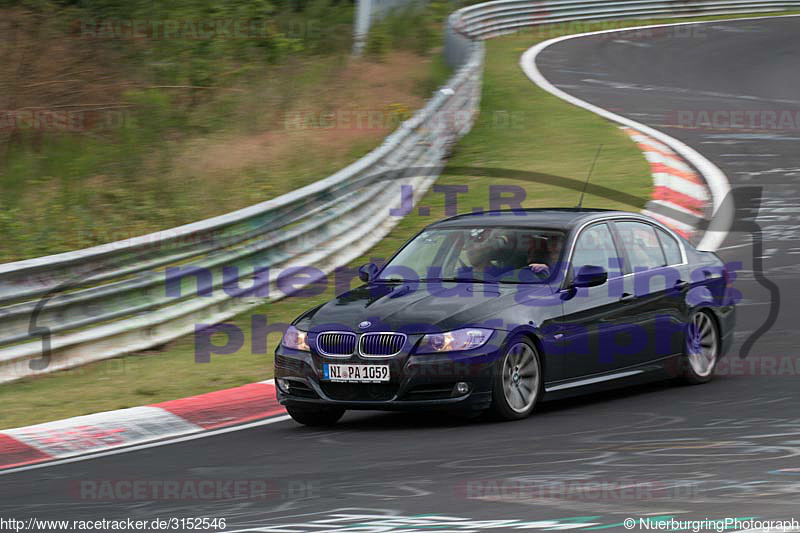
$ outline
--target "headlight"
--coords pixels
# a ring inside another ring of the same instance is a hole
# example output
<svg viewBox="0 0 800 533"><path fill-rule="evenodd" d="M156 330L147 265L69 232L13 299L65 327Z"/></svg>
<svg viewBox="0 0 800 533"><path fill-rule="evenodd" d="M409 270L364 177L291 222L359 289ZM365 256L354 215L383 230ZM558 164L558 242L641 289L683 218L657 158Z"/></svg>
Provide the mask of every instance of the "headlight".
<svg viewBox="0 0 800 533"><path fill-rule="evenodd" d="M465 328L448 332L429 334L424 336L416 353L428 353L447 352L468 350L480 347L486 343L494 330L489 329L475 328Z"/></svg>
<svg viewBox="0 0 800 533"><path fill-rule="evenodd" d="M286 331L282 339L281 344L284 348L302 351L311 351L307 343L307 333L298 329L293 326L289 326Z"/></svg>

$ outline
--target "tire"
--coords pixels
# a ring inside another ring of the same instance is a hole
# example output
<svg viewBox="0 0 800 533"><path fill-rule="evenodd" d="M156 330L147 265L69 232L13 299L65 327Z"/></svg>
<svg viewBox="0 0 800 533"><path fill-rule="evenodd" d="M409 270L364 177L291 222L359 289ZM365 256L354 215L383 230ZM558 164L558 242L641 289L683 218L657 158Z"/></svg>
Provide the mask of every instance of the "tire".
<svg viewBox="0 0 800 533"><path fill-rule="evenodd" d="M691 314L687 328L683 364L682 380L689 384L699 384L711 381L720 353L721 346L719 332L713 319L708 311L698 311Z"/></svg>
<svg viewBox="0 0 800 533"><path fill-rule="evenodd" d="M320 407L314 408L294 407L290 406L286 408L288 413L294 421L304 425L314 427L334 425L345 413L345 409L334 407Z"/></svg>
<svg viewBox="0 0 800 533"><path fill-rule="evenodd" d="M510 342L503 356L498 363L493 385L492 411L499 418L503 420L518 420L528 417L533 411L542 391L542 377L540 356L536 347L528 338L516 338Z"/></svg>

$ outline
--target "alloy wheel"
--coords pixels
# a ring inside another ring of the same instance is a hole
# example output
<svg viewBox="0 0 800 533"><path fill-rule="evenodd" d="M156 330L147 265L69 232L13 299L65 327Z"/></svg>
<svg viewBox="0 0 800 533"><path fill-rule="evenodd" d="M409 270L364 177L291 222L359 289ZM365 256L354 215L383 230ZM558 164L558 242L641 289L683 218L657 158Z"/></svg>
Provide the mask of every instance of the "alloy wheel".
<svg viewBox="0 0 800 533"><path fill-rule="evenodd" d="M530 409L536 400L539 392L540 384L539 370L533 350L528 344L521 342L515 344L508 350L503 364L502 375L502 380L504 395L508 405L515 413L523 413Z"/></svg>
<svg viewBox="0 0 800 533"><path fill-rule="evenodd" d="M719 342L717 331L710 317L704 312L699 312L694 315L689 323L686 338L688 359L692 369L699 377L706 377L710 375L714 368L717 359Z"/></svg>

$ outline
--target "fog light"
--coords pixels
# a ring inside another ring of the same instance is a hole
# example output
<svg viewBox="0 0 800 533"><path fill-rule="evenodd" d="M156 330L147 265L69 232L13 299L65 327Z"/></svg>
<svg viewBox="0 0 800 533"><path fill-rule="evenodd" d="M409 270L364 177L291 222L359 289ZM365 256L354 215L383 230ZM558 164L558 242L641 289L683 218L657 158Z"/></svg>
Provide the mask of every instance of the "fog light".
<svg viewBox="0 0 800 533"><path fill-rule="evenodd" d="M290 391L290 381L282 378L280 378L276 380L277 385L280 390L285 393L289 393Z"/></svg>
<svg viewBox="0 0 800 533"><path fill-rule="evenodd" d="M466 394L469 390L470 387L468 383L464 382L458 382L455 386L456 393L460 395Z"/></svg>

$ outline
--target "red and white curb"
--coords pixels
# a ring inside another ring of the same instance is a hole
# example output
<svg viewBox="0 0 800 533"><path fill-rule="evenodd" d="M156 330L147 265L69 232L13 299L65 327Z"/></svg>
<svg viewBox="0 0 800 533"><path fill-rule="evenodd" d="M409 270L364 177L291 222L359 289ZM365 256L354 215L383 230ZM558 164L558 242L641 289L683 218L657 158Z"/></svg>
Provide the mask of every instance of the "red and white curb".
<svg viewBox="0 0 800 533"><path fill-rule="evenodd" d="M285 410L277 401L273 381L269 380L224 390L150 405L99 413L0 431L0 469L4 469L63 459L175 437L205 432L284 414Z"/></svg>
<svg viewBox="0 0 800 533"><path fill-rule="evenodd" d="M708 217L712 202L710 192L703 178L682 158L665 144L637 130L627 127L622 128L639 147L650 165L654 183L652 198L642 212L660 221L688 240L693 240L697 235L697 226Z"/></svg>

